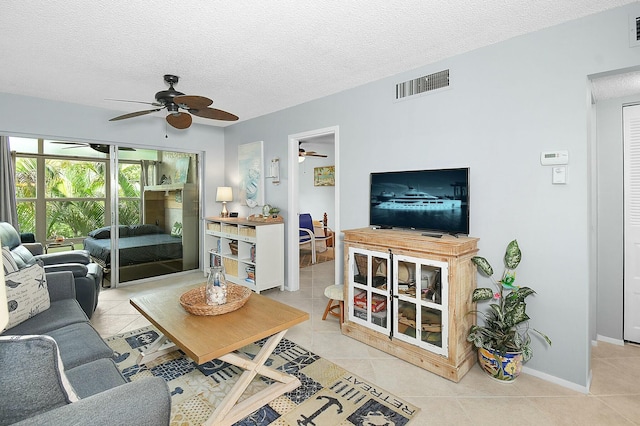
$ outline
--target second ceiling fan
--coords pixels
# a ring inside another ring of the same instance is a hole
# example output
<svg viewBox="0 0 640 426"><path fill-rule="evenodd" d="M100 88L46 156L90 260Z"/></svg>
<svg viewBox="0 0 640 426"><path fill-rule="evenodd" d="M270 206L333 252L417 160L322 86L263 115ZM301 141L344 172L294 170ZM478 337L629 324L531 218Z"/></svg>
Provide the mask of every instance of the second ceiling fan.
<svg viewBox="0 0 640 426"><path fill-rule="evenodd" d="M316 157L327 158L327 155L321 154L316 153L318 152L312 151L307 151L301 147L302 142L299 142L299 161L304 161L305 156L306 157Z"/></svg>
<svg viewBox="0 0 640 426"><path fill-rule="evenodd" d="M238 120L238 116L222 110L208 107L214 102L210 99L202 96L194 95L187 95L174 89L173 85L178 83L179 77L174 75L164 75L164 81L169 84L169 89L157 92L155 96L156 102L142 102L116 99L116 101L140 103L148 104L159 108L134 112L115 117L108 121L117 121L140 116L167 109L168 113L166 120L168 124L178 129L187 129L192 123L192 119L191 114L204 118L226 121L234 121ZM182 109L188 112L180 111Z"/></svg>

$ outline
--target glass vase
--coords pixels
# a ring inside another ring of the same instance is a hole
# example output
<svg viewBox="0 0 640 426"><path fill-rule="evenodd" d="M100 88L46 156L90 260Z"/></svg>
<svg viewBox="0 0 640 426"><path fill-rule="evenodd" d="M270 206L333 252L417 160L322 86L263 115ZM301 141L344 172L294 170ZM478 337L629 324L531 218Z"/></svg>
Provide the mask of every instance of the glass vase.
<svg viewBox="0 0 640 426"><path fill-rule="evenodd" d="M226 278L222 266L214 266L210 268L207 280L206 289L206 303L209 305L221 305L227 303L227 289Z"/></svg>

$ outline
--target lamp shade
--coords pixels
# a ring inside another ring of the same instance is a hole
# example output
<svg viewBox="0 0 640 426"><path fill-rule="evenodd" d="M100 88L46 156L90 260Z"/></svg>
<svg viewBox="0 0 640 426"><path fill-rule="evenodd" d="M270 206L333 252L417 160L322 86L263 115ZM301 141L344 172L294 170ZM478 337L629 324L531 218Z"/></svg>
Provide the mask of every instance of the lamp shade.
<svg viewBox="0 0 640 426"><path fill-rule="evenodd" d="M217 188L216 201L219 202L229 202L233 200L232 193L232 188L230 187L219 187Z"/></svg>

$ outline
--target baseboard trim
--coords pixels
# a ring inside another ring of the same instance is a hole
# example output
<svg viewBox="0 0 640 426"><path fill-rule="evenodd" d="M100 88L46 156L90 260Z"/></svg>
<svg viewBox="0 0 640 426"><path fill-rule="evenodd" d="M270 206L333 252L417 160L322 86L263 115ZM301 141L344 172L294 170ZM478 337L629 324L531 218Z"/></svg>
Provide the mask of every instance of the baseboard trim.
<svg viewBox="0 0 640 426"><path fill-rule="evenodd" d="M596 343L597 345L597 341L600 341L620 346L624 346L624 340L618 339L616 339L600 335L596 335Z"/></svg>
<svg viewBox="0 0 640 426"><path fill-rule="evenodd" d="M523 366L522 372L552 383L588 395L591 381L591 371L589 374L587 386L581 386L575 383L538 371L525 366Z"/></svg>

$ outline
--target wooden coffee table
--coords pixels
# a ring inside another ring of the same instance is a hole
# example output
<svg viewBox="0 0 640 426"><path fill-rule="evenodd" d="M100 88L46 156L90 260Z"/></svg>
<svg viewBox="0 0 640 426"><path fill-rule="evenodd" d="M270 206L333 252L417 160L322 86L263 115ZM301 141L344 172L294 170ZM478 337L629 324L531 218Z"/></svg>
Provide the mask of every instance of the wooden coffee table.
<svg viewBox="0 0 640 426"><path fill-rule="evenodd" d="M309 314L305 312L258 294L252 293L245 305L237 310L223 315L209 316L192 315L183 309L179 302L181 294L199 285L157 292L132 298L129 302L146 318L164 334L139 356L138 363L142 364L179 348L199 365L214 359L222 360L245 370L232 389L204 424L209 425L231 425L284 393L292 390L299 386L300 382L296 377L268 367L264 365L288 329L293 326L309 319ZM273 384L239 403L236 403L253 379L258 374L274 380ZM263 347L253 359L233 351L268 337Z"/></svg>

